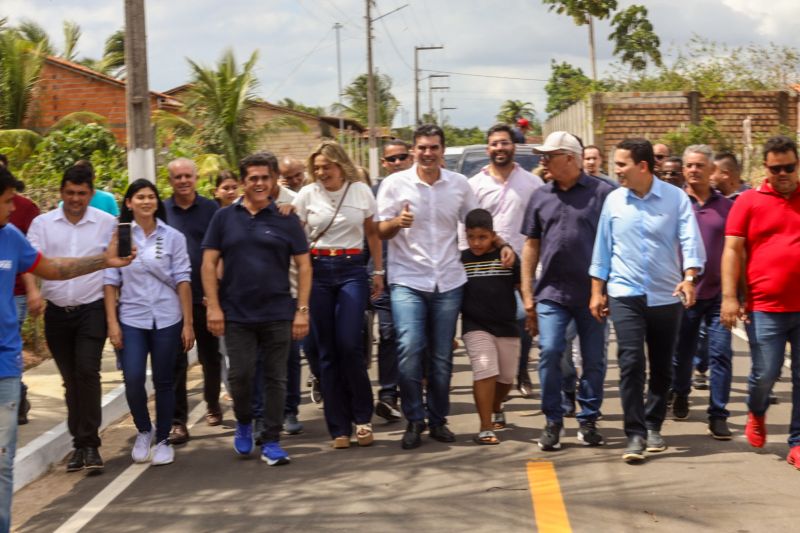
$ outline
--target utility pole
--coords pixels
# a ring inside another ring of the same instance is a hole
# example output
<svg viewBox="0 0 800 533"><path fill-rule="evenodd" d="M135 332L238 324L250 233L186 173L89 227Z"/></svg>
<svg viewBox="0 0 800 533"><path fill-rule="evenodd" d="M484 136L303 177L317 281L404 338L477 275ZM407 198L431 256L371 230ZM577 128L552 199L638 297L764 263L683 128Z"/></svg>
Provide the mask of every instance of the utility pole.
<svg viewBox="0 0 800 533"><path fill-rule="evenodd" d="M448 78L448 75L432 74L427 77L428 79L428 101L429 113L433 118L434 114L433 98L432 95L434 90L448 90L450 86L432 86L432 78Z"/></svg>
<svg viewBox="0 0 800 533"><path fill-rule="evenodd" d="M415 83L414 87L415 93L415 126L420 124L420 115L419 92L419 84L420 80L419 75L418 52L422 50L430 50L443 49L443 46L415 46L414 65L414 75Z"/></svg>
<svg viewBox="0 0 800 533"><path fill-rule="evenodd" d="M375 128L375 85L373 69L372 46L372 27L371 6L372 0L366 0L366 17L367 39L368 84L367 100L368 108L368 128L369 150L369 172L370 176L378 176L378 163L377 144Z"/></svg>
<svg viewBox="0 0 800 533"><path fill-rule="evenodd" d="M150 97L148 84L147 54L144 0L125 0L125 61L127 76L126 82L127 132L127 153L129 181L145 178L155 183L156 178L153 134L150 116Z"/></svg>
<svg viewBox="0 0 800 533"><path fill-rule="evenodd" d="M343 145L344 131L344 121L341 108L342 104L342 89L341 66L340 37L340 30L343 26L340 23L336 22L333 27L336 32L336 42L337 64L337 82L338 92L337 101L339 105L339 143Z"/></svg>
<svg viewBox="0 0 800 533"><path fill-rule="evenodd" d="M444 97L440 98L440 102L439 115L441 122L440 126L444 127L446 120L445 121L444 111L449 110L455 110L459 108L455 107L448 107L444 106Z"/></svg>

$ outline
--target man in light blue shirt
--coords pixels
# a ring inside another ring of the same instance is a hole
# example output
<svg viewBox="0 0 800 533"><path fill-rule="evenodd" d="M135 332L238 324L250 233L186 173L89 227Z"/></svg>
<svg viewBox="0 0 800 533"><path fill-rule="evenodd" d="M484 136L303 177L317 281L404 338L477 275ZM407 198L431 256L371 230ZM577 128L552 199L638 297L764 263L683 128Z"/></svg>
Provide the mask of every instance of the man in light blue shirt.
<svg viewBox="0 0 800 533"><path fill-rule="evenodd" d="M683 307L691 307L695 301L695 282L705 263L705 249L689 198L682 190L653 177L655 162L652 144L644 139L626 139L617 146L614 160L615 170L623 187L610 193L604 204L599 223L589 272L592 277L591 313L600 321L610 312L617 333L620 376L620 391L624 414L624 429L629 441L623 458L627 463L644 460L644 451L659 452L667 448L659 432L666 414L667 398L671 380L671 361L675 348ZM646 367L644 343L647 342L650 371L646 404L643 400Z"/></svg>

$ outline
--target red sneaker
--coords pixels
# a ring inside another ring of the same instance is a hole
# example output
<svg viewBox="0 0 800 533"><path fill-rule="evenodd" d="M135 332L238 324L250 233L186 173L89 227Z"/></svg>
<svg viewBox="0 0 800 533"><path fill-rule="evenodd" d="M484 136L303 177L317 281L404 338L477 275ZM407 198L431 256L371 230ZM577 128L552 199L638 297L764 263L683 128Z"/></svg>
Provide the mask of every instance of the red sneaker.
<svg viewBox="0 0 800 533"><path fill-rule="evenodd" d="M765 416L755 416L752 412L748 412L748 417L745 430L745 434L752 447L762 448L766 442L767 434L765 423ZM800 452L798 452L798 458L800 458Z"/></svg>
<svg viewBox="0 0 800 533"><path fill-rule="evenodd" d="M800 446L794 446L790 448L790 451L787 457L787 462L792 465L797 469L800 470Z"/></svg>

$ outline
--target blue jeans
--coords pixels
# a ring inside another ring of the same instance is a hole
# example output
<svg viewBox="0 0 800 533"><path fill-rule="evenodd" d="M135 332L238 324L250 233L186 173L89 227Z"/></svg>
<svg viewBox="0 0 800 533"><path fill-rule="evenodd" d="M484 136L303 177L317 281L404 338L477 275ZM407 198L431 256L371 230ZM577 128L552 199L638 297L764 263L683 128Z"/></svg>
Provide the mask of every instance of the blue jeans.
<svg viewBox="0 0 800 533"><path fill-rule="evenodd" d="M567 329L570 322L574 319L581 346L583 364L578 393L578 400L582 410L577 415L579 422L596 420L603 400L603 387L606 371L606 363L604 355L604 335L605 323L598 322L592 316L587 306L570 307L548 300L543 300L536 303L539 328L540 354L539 374L542 391L542 409L548 421L562 424L564 412L561 401L562 379L562 360L565 356Z"/></svg>
<svg viewBox="0 0 800 533"><path fill-rule="evenodd" d="M378 360L379 399L393 404L397 402L398 392L398 375L397 342L391 306L391 298L389 292L385 290L378 298L372 301L372 306L377 315L379 329Z"/></svg>
<svg viewBox="0 0 800 533"><path fill-rule="evenodd" d="M361 256L313 256L313 281L310 301L311 313L311 333L315 338L319 354L320 380L326 424L331 437L349 436L352 432L352 424L370 423L373 412L373 397L364 354L364 338L363 333L364 315L369 297L369 287L365 265Z"/></svg>
<svg viewBox="0 0 800 533"><path fill-rule="evenodd" d="M11 520L11 508L13 493L13 468L16 449L18 421L17 417L20 392L20 377L14 377L0 378L0 533L9 532Z"/></svg>
<svg viewBox="0 0 800 533"><path fill-rule="evenodd" d="M173 420L175 401L174 391L176 358L181 340L182 320L174 325L160 329L141 329L121 323L123 343L121 358L126 398L138 432L151 431L152 427L149 410L147 405L148 397L145 386L148 352L151 357L152 378L155 391L156 413L156 442L160 442L168 438Z"/></svg>
<svg viewBox="0 0 800 533"><path fill-rule="evenodd" d="M449 393L452 370L452 344L456 331L456 324L463 296L463 286L446 292L430 292L420 291L401 285L391 285L392 308L398 343L399 382L402 410L408 422L425 422L426 412L430 427L437 427L446 424L449 411ZM426 402L423 403L422 381L425 370L427 379Z"/></svg>
<svg viewBox="0 0 800 533"><path fill-rule="evenodd" d="M750 314L750 323L746 325L750 346L752 365L748 381L748 410L757 416L764 416L769 406L769 394L781 371L785 356L785 346L787 342L791 344L792 408L790 431L788 441L790 446L800 446L800 312L761 312L755 311Z"/></svg>
<svg viewBox="0 0 800 533"><path fill-rule="evenodd" d="M721 297L697 300L694 306L684 311L676 351L673 358L673 374L672 389L677 395L688 396L691 391L691 380L693 365L693 358L698 348L698 339L701 326L705 326L708 343L708 351L710 374L710 399L707 413L710 418L728 418L729 412L726 408L730 395L732 376L732 343L731 332L720 323L720 313Z"/></svg>
<svg viewBox="0 0 800 533"><path fill-rule="evenodd" d="M698 341L695 354L693 358L693 367L699 372L703 373L707 372L709 364L709 344L707 330L705 324L703 323L700 328L698 337Z"/></svg>

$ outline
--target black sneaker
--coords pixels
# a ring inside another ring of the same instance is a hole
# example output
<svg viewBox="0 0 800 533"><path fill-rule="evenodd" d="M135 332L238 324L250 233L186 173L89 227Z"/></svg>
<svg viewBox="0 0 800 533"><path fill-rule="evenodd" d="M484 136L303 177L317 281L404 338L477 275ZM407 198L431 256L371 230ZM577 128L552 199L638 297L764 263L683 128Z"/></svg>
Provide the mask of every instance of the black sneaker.
<svg viewBox="0 0 800 533"><path fill-rule="evenodd" d="M604 444L604 438L597 430L595 421L584 421L580 423L580 427L577 434L577 440L587 446L599 446Z"/></svg>
<svg viewBox="0 0 800 533"><path fill-rule="evenodd" d="M433 426L429 427L429 436L435 440L446 443L450 443L455 442L456 438L453 432L448 428L446 424L443 424L439 426Z"/></svg>
<svg viewBox="0 0 800 533"><path fill-rule="evenodd" d="M85 452L83 448L78 448L74 450L74 451L67 464L66 469L67 472L74 472L79 471L84 469L85 465Z"/></svg>
<svg viewBox="0 0 800 533"><path fill-rule="evenodd" d="M708 434L717 440L732 440L732 433L728 427L726 419L718 417L709 418L708 427Z"/></svg>
<svg viewBox="0 0 800 533"><path fill-rule="evenodd" d="M309 379L310 383L310 397L311 401L315 404L320 404L323 399L320 386L320 382L316 377L312 375Z"/></svg>
<svg viewBox="0 0 800 533"><path fill-rule="evenodd" d="M695 390L708 390L708 384L707 377L705 372L695 371L694 376L692 381L692 385Z"/></svg>
<svg viewBox="0 0 800 533"><path fill-rule="evenodd" d="M647 433L646 448L647 452L652 452L652 453L665 451L667 449L667 445L659 431L653 430L648 430Z"/></svg>
<svg viewBox="0 0 800 533"><path fill-rule="evenodd" d="M380 400L376 403L375 410L375 414L383 418L389 422L395 422L401 420L402 417L400 412L397 407L396 401L387 399L385 400Z"/></svg>
<svg viewBox="0 0 800 533"><path fill-rule="evenodd" d="M538 440L538 446L544 451L553 451L561 448L560 438L563 432L563 425L553 422L547 422L542 434Z"/></svg>
<svg viewBox="0 0 800 533"><path fill-rule="evenodd" d="M406 430L401 441L401 447L404 449L413 449L418 447L422 444L421 433L425 430L426 426L424 420L419 422L408 422Z"/></svg>
<svg viewBox="0 0 800 533"><path fill-rule="evenodd" d="M673 399L672 406L672 410L674 418L680 420L684 420L688 418L689 412L689 404L687 395L682 395L676 394Z"/></svg>
<svg viewBox="0 0 800 533"><path fill-rule="evenodd" d="M628 439L626 449L624 452L622 457L624 461L630 464L642 461L645 459L645 442L643 438L637 434Z"/></svg>
<svg viewBox="0 0 800 533"><path fill-rule="evenodd" d="M85 455L84 453L85 463L85 468L89 471L98 474L102 472L104 468L104 463L99 453L98 448L94 447L90 447L85 449Z"/></svg>

